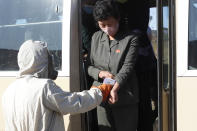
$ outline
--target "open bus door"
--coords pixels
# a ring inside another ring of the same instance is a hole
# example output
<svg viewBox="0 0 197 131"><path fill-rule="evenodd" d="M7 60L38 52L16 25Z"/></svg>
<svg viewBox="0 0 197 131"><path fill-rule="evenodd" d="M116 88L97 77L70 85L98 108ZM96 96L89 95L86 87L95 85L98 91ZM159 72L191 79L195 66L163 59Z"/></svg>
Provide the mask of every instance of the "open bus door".
<svg viewBox="0 0 197 131"><path fill-rule="evenodd" d="M157 41L156 45L157 49L158 61L158 103L159 110L158 119L158 124L159 126L153 131L176 131L176 78L176 54L175 33L175 5L174 0L150 0L150 7L156 7L157 9L157 36L156 34ZM87 125L88 129L90 125Z"/></svg>
<svg viewBox="0 0 197 131"><path fill-rule="evenodd" d="M157 0L157 25L158 31L157 35L158 51L158 99L159 97L158 103L159 107L158 105L159 111L158 116L159 131L176 131L176 105L175 101L176 95L176 54L175 33L175 11L174 0Z"/></svg>

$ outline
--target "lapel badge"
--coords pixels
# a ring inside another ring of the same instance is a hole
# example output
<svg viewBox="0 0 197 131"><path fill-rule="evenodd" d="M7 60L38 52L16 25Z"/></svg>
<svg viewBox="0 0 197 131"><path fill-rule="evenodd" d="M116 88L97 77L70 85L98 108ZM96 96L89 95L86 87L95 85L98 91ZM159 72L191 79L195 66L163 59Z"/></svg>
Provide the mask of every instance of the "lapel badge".
<svg viewBox="0 0 197 131"><path fill-rule="evenodd" d="M120 53L120 50L118 49L117 48L116 53Z"/></svg>

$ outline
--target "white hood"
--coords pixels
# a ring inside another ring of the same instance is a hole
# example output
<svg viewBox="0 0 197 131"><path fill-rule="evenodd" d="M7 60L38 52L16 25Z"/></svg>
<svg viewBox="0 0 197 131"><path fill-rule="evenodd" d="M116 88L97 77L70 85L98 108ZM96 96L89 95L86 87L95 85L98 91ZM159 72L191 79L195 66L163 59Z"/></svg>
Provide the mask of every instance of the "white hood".
<svg viewBox="0 0 197 131"><path fill-rule="evenodd" d="M25 75L32 75L39 78L47 78L48 76L48 55L47 43L46 43L39 41L35 41L29 40L25 42L24 42L20 48L19 50L18 57L19 75L19 77L21 77Z"/></svg>

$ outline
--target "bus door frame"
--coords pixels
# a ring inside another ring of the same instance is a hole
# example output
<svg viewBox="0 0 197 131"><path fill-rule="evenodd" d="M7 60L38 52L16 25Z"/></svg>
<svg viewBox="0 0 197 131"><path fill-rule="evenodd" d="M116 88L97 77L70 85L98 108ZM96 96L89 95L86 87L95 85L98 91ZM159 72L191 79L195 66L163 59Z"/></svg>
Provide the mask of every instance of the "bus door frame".
<svg viewBox="0 0 197 131"><path fill-rule="evenodd" d="M163 53L163 43L163 6L164 0L158 0L156 1L157 11L157 35L158 51L157 49L158 54L158 58L157 62L158 68L158 127L158 131L165 131L163 117L164 113L163 100L163 92L167 92L168 94L168 102L167 100L168 108L167 114L168 116L168 121L166 125L168 126L166 131L175 131L177 130L176 121L177 123L176 116L177 116L176 111L176 40L175 27L176 29L175 22L175 0L168 0L167 5L168 3L169 11L169 22L168 20L169 28L168 32L169 42L169 49L168 47L169 55L169 66L168 73L169 85L167 89L164 89L164 84L163 61L164 56Z"/></svg>

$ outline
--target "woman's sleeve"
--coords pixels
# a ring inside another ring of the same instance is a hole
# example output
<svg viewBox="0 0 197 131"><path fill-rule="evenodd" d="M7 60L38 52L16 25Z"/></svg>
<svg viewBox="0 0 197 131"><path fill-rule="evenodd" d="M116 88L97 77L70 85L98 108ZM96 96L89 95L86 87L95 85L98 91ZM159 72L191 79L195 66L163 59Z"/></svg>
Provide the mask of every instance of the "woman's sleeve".
<svg viewBox="0 0 197 131"><path fill-rule="evenodd" d="M44 101L43 102L46 107L54 111L60 112L61 114L65 115L69 113L72 114L83 113L88 111L94 108L101 103L102 99L103 99L102 94L102 93L99 89L95 88L91 88L90 90L86 90L82 92L72 92L74 93L64 91L53 82L54 81L49 80L48 83L44 89L43 93L43 97Z"/></svg>
<svg viewBox="0 0 197 131"><path fill-rule="evenodd" d="M99 72L102 70L100 70L94 66L94 62L93 58L95 50L94 52L95 45L96 43L95 44L96 35L94 34L92 38L91 45L91 47L89 59L90 63L89 61L90 65L88 67L88 72L89 76L91 76L94 80L98 80L99 79L98 75L99 77Z"/></svg>
<svg viewBox="0 0 197 131"><path fill-rule="evenodd" d="M127 51L126 57L125 58L123 62L123 64L120 70L116 76L115 75L115 79L119 84L120 86L124 84L127 80L128 79L130 74L133 72L137 57L139 44L139 38L140 37L136 36L132 38L131 39L129 42L128 50L124 50Z"/></svg>

